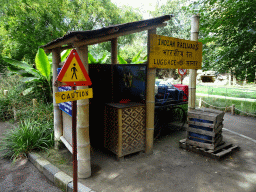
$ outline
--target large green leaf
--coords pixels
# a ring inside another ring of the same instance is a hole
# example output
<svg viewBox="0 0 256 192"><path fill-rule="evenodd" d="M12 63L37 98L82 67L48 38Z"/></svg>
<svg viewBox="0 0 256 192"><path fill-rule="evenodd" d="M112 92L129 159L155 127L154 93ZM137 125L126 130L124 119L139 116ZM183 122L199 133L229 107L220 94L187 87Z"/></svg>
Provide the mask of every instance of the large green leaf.
<svg viewBox="0 0 256 192"><path fill-rule="evenodd" d="M105 63L108 58L109 57L107 53L104 53L102 57L98 60L98 63L102 64Z"/></svg>
<svg viewBox="0 0 256 192"><path fill-rule="evenodd" d="M117 57L119 64L127 64L127 60L126 62L120 55L117 55Z"/></svg>
<svg viewBox="0 0 256 192"><path fill-rule="evenodd" d="M96 59L89 53L88 54L88 63L92 63L93 65L93 63L97 63Z"/></svg>
<svg viewBox="0 0 256 192"><path fill-rule="evenodd" d="M71 49L70 49L63 51L61 54L61 62L62 62L67 58L71 51Z"/></svg>
<svg viewBox="0 0 256 192"><path fill-rule="evenodd" d="M35 60L36 66L41 75L45 77L49 83L51 76L51 66L50 64L47 56L42 48L39 48L37 53L36 56Z"/></svg>
<svg viewBox="0 0 256 192"><path fill-rule="evenodd" d="M140 59L140 55L142 51L141 49L136 56L132 58L132 63L138 63L139 57Z"/></svg>
<svg viewBox="0 0 256 192"><path fill-rule="evenodd" d="M15 72L19 74L20 72L20 70L17 70L17 68L22 69L31 74L34 76L39 77L40 75L39 73L28 64L24 62L18 61L7 57L3 57L3 60L13 66L15 67L9 67L8 69L11 71Z"/></svg>

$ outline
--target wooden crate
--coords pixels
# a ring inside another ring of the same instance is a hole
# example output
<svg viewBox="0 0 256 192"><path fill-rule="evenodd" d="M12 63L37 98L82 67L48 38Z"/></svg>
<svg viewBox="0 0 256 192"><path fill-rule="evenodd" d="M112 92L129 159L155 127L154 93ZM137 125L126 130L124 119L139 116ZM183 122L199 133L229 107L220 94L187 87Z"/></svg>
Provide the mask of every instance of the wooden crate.
<svg viewBox="0 0 256 192"><path fill-rule="evenodd" d="M223 122L224 112L222 111L211 109L196 109L188 112L188 120L187 135L186 142L189 144L202 147L208 149L215 149L222 141L222 134Z"/></svg>

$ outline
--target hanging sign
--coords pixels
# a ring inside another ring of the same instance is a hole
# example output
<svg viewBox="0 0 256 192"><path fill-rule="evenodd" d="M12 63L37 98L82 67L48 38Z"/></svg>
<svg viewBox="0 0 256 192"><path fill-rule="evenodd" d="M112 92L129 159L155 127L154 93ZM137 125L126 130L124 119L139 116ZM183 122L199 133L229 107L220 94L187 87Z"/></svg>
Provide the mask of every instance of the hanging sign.
<svg viewBox="0 0 256 192"><path fill-rule="evenodd" d="M182 76L186 74L187 73L187 69L178 69L178 73Z"/></svg>
<svg viewBox="0 0 256 192"><path fill-rule="evenodd" d="M93 96L92 92L92 88L87 88L89 89L84 89L76 90L61 92L57 92L55 93L55 97L56 103L60 103L64 102L80 100L85 99L92 98Z"/></svg>
<svg viewBox="0 0 256 192"><path fill-rule="evenodd" d="M56 86L88 86L92 84L87 72L78 54L75 49L73 49L68 57L59 74L55 83L53 84Z"/></svg>
<svg viewBox="0 0 256 192"><path fill-rule="evenodd" d="M149 63L149 67L152 68L172 68L179 69L177 68L190 69L201 69L202 61L202 44L201 42L185 40L176 38L151 34L150 37L150 44Z"/></svg>

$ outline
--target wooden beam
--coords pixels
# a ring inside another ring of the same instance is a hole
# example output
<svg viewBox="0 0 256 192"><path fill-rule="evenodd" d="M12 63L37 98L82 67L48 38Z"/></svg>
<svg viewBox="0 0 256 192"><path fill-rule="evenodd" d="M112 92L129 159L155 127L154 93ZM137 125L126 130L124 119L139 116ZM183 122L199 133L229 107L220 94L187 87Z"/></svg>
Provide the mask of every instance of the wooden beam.
<svg viewBox="0 0 256 192"><path fill-rule="evenodd" d="M104 42L109 41L112 39L116 38L120 36L128 35L130 34L139 32L147 30L151 30L155 29L159 27L163 27L167 25L167 23L161 23L161 24L150 26L143 27L127 31L113 34L106 35L98 38L87 39L83 41L74 41L73 44L74 47L78 47L86 45L90 45Z"/></svg>

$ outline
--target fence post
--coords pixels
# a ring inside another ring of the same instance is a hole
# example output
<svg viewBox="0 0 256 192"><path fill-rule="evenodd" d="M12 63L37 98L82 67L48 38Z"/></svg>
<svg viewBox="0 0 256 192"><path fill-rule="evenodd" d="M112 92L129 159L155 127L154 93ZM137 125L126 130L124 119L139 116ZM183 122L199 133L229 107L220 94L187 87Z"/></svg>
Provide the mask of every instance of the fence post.
<svg viewBox="0 0 256 192"><path fill-rule="evenodd" d="M34 99L32 100L33 104L34 109L37 105L37 99Z"/></svg>
<svg viewBox="0 0 256 192"><path fill-rule="evenodd" d="M199 108L203 107L202 106L202 98L200 96L199 104Z"/></svg>
<svg viewBox="0 0 256 192"><path fill-rule="evenodd" d="M4 96L7 96L8 94L8 90L4 90Z"/></svg>
<svg viewBox="0 0 256 192"><path fill-rule="evenodd" d="M232 104L231 109L231 114L234 115L235 113L235 106L236 105Z"/></svg>

